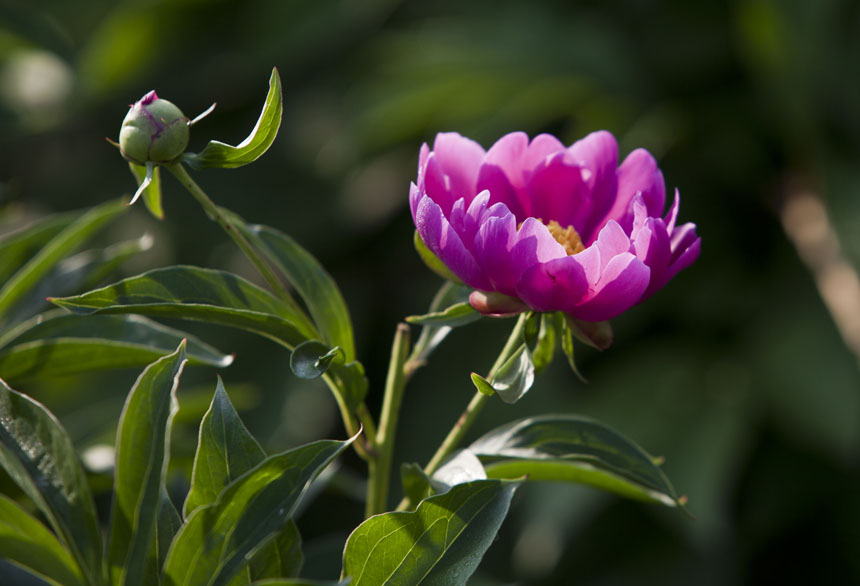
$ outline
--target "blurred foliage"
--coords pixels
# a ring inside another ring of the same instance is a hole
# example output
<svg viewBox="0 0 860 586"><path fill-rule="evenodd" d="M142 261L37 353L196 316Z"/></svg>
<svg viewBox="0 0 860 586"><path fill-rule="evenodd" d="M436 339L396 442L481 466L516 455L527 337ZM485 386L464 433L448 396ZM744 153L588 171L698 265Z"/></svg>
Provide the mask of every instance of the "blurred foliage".
<svg viewBox="0 0 860 586"><path fill-rule="evenodd" d="M614 322L615 344L606 352L579 350L579 368L591 382L585 386L558 360L538 379L535 389L514 407L495 400L476 424L473 437L510 419L551 411L593 414L666 459L664 467L697 519L565 486L524 487L474 583L581 584L661 584L860 583L860 375L809 275L778 223L782 201L792 185L803 184L826 203L846 256L860 267L860 76L860 4L851 0L674 0L413 2L389 0L177 0L121 1L11 0L0 4L0 218L8 226L48 213L94 205L136 188L127 166L102 138L115 138L128 105L153 88L192 116L217 100L215 113L193 128L190 149L198 152L211 137L238 143L258 113L261 84L275 65L283 78L285 119L276 147L251 168L194 173L216 202L290 233L320 259L340 284L355 321L358 358L368 367L371 407L379 404L390 336L399 318L424 311L438 283L411 248L412 226L405 200L421 143L439 131L456 130L488 146L506 131L553 132L568 142L602 127L618 135L623 153L642 145L658 156L669 187L680 187L682 220L695 221L705 244L701 259L651 300ZM320 385L290 376L282 348L244 335L202 325L193 332L237 358L222 374L230 388L254 385L247 401L249 427L275 450L323 436L342 437L333 402ZM456 331L435 356L407 390L395 462L426 460L472 393L469 371L485 369L501 345L508 324L484 320ZM254 273L170 177L163 182L166 220L158 223L136 208L108 229L105 243L153 234L156 244L128 273L175 262ZM77 441L116 419L133 371L106 378L76 377L50 396L40 386L21 387L57 412ZM345 537L328 533L360 522L362 506L349 496L349 459L336 482L298 521L307 546L307 570L322 578L335 578ZM188 371L185 383L211 385L215 372L201 366ZM177 421L175 445L193 450L194 429ZM180 404L198 401L188 386L179 391Z"/></svg>

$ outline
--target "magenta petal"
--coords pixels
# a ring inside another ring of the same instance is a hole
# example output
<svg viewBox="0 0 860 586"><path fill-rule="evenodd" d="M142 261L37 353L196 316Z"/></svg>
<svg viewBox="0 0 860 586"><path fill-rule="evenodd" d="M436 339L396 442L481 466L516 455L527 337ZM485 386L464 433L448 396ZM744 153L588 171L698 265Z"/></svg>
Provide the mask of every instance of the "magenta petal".
<svg viewBox="0 0 860 586"><path fill-rule="evenodd" d="M561 151L540 163L534 170L528 182L527 189L531 197L531 215L546 222L555 220L563 227L572 226L578 231L582 229L581 210L581 193L585 188L580 167L566 160L565 151Z"/></svg>
<svg viewBox="0 0 860 586"><path fill-rule="evenodd" d="M516 295L515 286L520 274L513 266L511 251L516 235L516 218L509 212L506 216L489 218L480 228L474 242L475 256L480 267L490 280L493 290L512 296Z"/></svg>
<svg viewBox="0 0 860 586"><path fill-rule="evenodd" d="M658 217L662 214L665 206L665 185L662 173L652 155L643 149L636 149L627 156L617 170L617 196L605 219L615 219L624 227L629 229L632 219L632 212L630 205L634 197L640 194L645 204L649 216Z"/></svg>
<svg viewBox="0 0 860 586"><path fill-rule="evenodd" d="M419 152L418 167L418 177L421 177L423 175L425 166L430 153L430 149L426 142L422 144Z"/></svg>
<svg viewBox="0 0 860 586"><path fill-rule="evenodd" d="M603 321L615 317L639 301L648 286L650 278L650 268L631 253L623 253L613 258L606 266L597 289L588 301L569 311L574 317L588 321Z"/></svg>
<svg viewBox="0 0 860 586"><path fill-rule="evenodd" d="M429 197L425 196L419 202L416 213L415 224L420 236L429 249L453 272L469 286L480 289L490 289L490 283L478 266L472 254L467 250L459 236L451 227L448 221L443 214L440 206Z"/></svg>
<svg viewBox="0 0 860 586"><path fill-rule="evenodd" d="M527 208L524 208L517 194L504 171L499 167L484 163L480 169L477 184L477 189L482 191L486 190L490 192L490 204L502 203L520 220L527 218Z"/></svg>
<svg viewBox="0 0 860 586"><path fill-rule="evenodd" d="M606 130L591 133L568 148L571 160L584 168L583 178L588 187L580 203L588 212L580 221L582 228L580 234L586 244L591 242L615 199L616 183L616 168L618 156L618 147L615 138Z"/></svg>
<svg viewBox="0 0 860 586"><path fill-rule="evenodd" d="M669 210L664 218L664 223L666 224L668 233L673 233L677 219L678 212L679 210L680 198L678 189L675 190L674 200Z"/></svg>
<svg viewBox="0 0 860 586"><path fill-rule="evenodd" d="M524 272L516 287L518 295L528 306L537 311L546 311L567 310L574 307L588 292L589 284L582 266L570 255L547 262L534 265Z"/></svg>
<svg viewBox="0 0 860 586"><path fill-rule="evenodd" d="M418 203L421 197L420 191L415 183L410 183L409 200L410 208L413 219L415 221Z"/></svg>
<svg viewBox="0 0 860 586"><path fill-rule="evenodd" d="M567 256L564 247L554 239L545 225L533 218L528 218L523 222L516 235L511 251L511 265L517 279L524 272L534 264L547 262L554 259Z"/></svg>
<svg viewBox="0 0 860 586"><path fill-rule="evenodd" d="M439 165L442 171L449 179L450 190L454 199L465 198L468 204L476 193L476 185L479 167L485 156L485 151L479 144L454 132L436 134L433 151L438 159Z"/></svg>
<svg viewBox="0 0 860 586"><path fill-rule="evenodd" d="M529 144L525 155L524 166L525 169L533 169L541 163L546 158L555 153L565 151L566 147L554 136L547 134L540 134L533 138Z"/></svg>
<svg viewBox="0 0 860 586"><path fill-rule="evenodd" d="M489 165L498 167L504 170L512 186L516 189L522 188L524 184L523 172L524 157L529 143L528 136L523 132L513 132L502 137L488 150L482 165Z"/></svg>
<svg viewBox="0 0 860 586"><path fill-rule="evenodd" d="M651 271L650 283L643 296L642 300L648 297L665 284L665 275L670 263L671 254L669 237L662 219L648 218L642 228L635 230L631 238L637 257L650 267Z"/></svg>
<svg viewBox="0 0 860 586"><path fill-rule="evenodd" d="M447 216L450 212L455 200L449 189L449 183L442 171L435 153L430 153L425 166L425 173L423 178L424 185L421 184L421 177L419 177L418 187L424 191L430 198L442 208L444 214Z"/></svg>
<svg viewBox="0 0 860 586"><path fill-rule="evenodd" d="M691 265L699 256L701 248L701 239L697 238L693 243L676 258L668 268L664 276L664 284L673 278L679 271L684 269Z"/></svg>

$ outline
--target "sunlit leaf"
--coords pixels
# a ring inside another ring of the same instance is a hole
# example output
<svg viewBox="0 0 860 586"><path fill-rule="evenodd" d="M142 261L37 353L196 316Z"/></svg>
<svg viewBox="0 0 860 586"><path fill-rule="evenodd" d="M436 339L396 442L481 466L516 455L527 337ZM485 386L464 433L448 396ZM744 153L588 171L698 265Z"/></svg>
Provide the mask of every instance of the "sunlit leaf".
<svg viewBox="0 0 860 586"><path fill-rule="evenodd" d="M147 583L155 577L144 572L157 534L156 525L164 489L169 456L170 434L172 419L178 409L175 394L185 362L185 346L183 342L175 351L147 367L138 378L128 396L121 415L117 432L114 498L111 515L111 528L108 552L112 582L124 586Z"/></svg>
<svg viewBox="0 0 860 586"><path fill-rule="evenodd" d="M456 327L471 323L481 318L481 314L476 311L468 302L462 302L453 305L439 312L435 312L421 315L409 316L404 319L407 323L421 325L430 325Z"/></svg>
<svg viewBox="0 0 860 586"><path fill-rule="evenodd" d="M214 503L226 486L265 459L265 452L240 419L225 390L222 381L219 377L211 405L201 421L198 445L195 456L190 488L182 511L186 518L198 507Z"/></svg>
<svg viewBox="0 0 860 586"><path fill-rule="evenodd" d="M16 271L0 288L0 320L9 311L13 304L30 291L42 277L48 273L57 263L76 249L98 229L125 209L122 202L112 201L91 209L61 231L53 238L34 256L23 266Z"/></svg>
<svg viewBox="0 0 860 586"><path fill-rule="evenodd" d="M512 404L516 402L529 391L533 384L535 375L535 367L526 344L522 344L506 362L502 364L498 371L489 382L492 387L502 400L507 403Z"/></svg>
<svg viewBox="0 0 860 586"><path fill-rule="evenodd" d="M48 216L15 230L0 237L0 282L5 282L31 257L42 247L76 219L80 217L82 212L72 212Z"/></svg>
<svg viewBox="0 0 860 586"><path fill-rule="evenodd" d="M479 458L469 449L457 451L448 458L443 463L433 474L431 480L434 489L436 493L447 491L453 486L477 480L487 480L487 475Z"/></svg>
<svg viewBox="0 0 860 586"><path fill-rule="evenodd" d="M281 122L282 114L282 94L281 83L277 69L273 69L269 82L269 89L265 104L260 116L250 135L238 145L234 146L218 141L210 141L200 154L188 153L182 155L181 159L193 167L199 169L216 167L221 168L234 168L253 162L267 151L275 139Z"/></svg>
<svg viewBox="0 0 860 586"><path fill-rule="evenodd" d="M473 384L479 392L485 395L490 396L496 394L496 392L492 385L484 377L477 373L472 372L470 376Z"/></svg>
<svg viewBox="0 0 860 586"><path fill-rule="evenodd" d="M248 554L274 539L291 517L298 502L313 478L355 439L344 441L320 440L268 458L229 485L219 496L216 502L196 508L176 537L168 555L164 577L171 586L226 585L248 562Z"/></svg>
<svg viewBox="0 0 860 586"><path fill-rule="evenodd" d="M574 415L549 415L523 419L495 429L474 442L469 449L481 458L489 478L519 478L527 476L529 480L551 480L586 484L624 496L674 506L679 501L669 481L655 464L654 459L635 443L603 424L588 418Z"/></svg>
<svg viewBox="0 0 860 586"><path fill-rule="evenodd" d="M371 517L352 532L345 546L343 576L352 578L352 586L400 585L405 586L448 586L465 583L475 570L492 542L507 512L516 484L497 480L479 480L455 486L445 493L429 497L420 503L416 511L387 513Z"/></svg>
<svg viewBox="0 0 860 586"><path fill-rule="evenodd" d="M407 363L408 369L413 369L424 364L431 354L452 330L452 325L424 324L420 334L414 345ZM445 282L440 288L431 302L427 316L442 313L448 308L467 302L470 288L450 282Z"/></svg>
<svg viewBox="0 0 860 586"><path fill-rule="evenodd" d="M102 313L136 313L151 316L198 320L252 331L293 347L308 339L314 339L315 333L288 319L292 309L268 292L235 275L226 272L187 266L176 266L153 270L77 296L51 299L56 304L81 314Z"/></svg>
<svg viewBox="0 0 860 586"><path fill-rule="evenodd" d="M248 570L252 581L270 578L289 578L299 576L304 560L304 556L302 552L302 539L295 522L289 520L277 536L259 551L254 554L249 564Z"/></svg>
<svg viewBox="0 0 860 586"><path fill-rule="evenodd" d="M142 367L173 351L183 339L188 339L188 356L191 363L222 367L230 365L233 358L188 334L137 315L104 315L84 316L69 314L63 310L50 311L22 324L0 340L0 377L11 381L73 374L108 369Z"/></svg>
<svg viewBox="0 0 860 586"><path fill-rule="evenodd" d="M0 495L0 556L57 586L83 586L85 583L80 571L71 555L60 543L55 535L13 501L4 495Z"/></svg>
<svg viewBox="0 0 860 586"><path fill-rule="evenodd" d="M86 478L69 437L58 421L43 405L28 397L11 389L0 379L0 463L12 479L37 506L72 553L88 582L100 583L102 549L100 531L92 497Z"/></svg>

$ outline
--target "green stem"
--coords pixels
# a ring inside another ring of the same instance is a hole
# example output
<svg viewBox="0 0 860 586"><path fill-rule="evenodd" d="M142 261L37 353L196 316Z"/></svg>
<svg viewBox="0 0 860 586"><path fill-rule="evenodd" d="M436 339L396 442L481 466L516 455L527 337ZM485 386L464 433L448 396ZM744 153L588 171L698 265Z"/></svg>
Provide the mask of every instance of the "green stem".
<svg viewBox="0 0 860 586"><path fill-rule="evenodd" d="M293 297L288 293L283 284L264 258L248 241L245 237L229 220L220 210L217 206L191 177L180 162L166 166L188 191L200 204L209 217L217 223L233 240L240 249L253 264L274 292L295 311L300 315L305 315Z"/></svg>
<svg viewBox="0 0 860 586"><path fill-rule="evenodd" d="M409 354L410 332L408 325L401 323L397 327L391 352L391 356L386 381L383 402L375 444L377 450L376 458L369 462L369 475L365 516L369 517L387 510L387 504L397 423L401 404L407 380L404 366Z"/></svg>
<svg viewBox="0 0 860 586"><path fill-rule="evenodd" d="M457 447L478 416L488 400L489 396L477 391L469 403L424 469L425 475L430 476L437 471L442 463ZM518 319L505 345L488 374L486 378L491 381L500 368L522 343L522 332L526 322L527 314L523 312ZM404 498L396 510L408 510L413 505L408 498Z"/></svg>

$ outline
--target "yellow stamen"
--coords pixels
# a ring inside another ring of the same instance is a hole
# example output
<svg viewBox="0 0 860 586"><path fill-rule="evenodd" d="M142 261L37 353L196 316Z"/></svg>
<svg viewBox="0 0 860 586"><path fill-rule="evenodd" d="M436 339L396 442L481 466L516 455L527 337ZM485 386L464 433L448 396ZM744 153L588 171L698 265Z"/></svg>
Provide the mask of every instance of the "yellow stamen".
<svg viewBox="0 0 860 586"><path fill-rule="evenodd" d="M564 247L567 255L573 255L583 251L586 248L583 243L580 236L571 224L566 228L562 228L558 221L552 220L547 224L540 218L534 218L538 221L546 226L555 240ZM517 229L522 228L523 222L520 222Z"/></svg>

